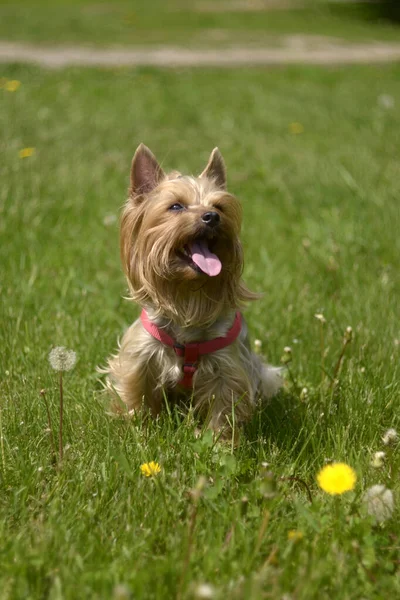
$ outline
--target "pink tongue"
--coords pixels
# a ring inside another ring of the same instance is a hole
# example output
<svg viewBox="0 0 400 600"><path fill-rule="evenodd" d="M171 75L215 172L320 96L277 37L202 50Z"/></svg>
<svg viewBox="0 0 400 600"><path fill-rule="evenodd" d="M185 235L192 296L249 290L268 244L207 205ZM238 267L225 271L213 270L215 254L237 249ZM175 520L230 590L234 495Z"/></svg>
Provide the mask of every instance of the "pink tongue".
<svg viewBox="0 0 400 600"><path fill-rule="evenodd" d="M190 244L189 246L192 260L202 271L210 276L215 276L219 274L221 270L222 266L220 261L218 257L209 250L206 243L202 241L198 241Z"/></svg>

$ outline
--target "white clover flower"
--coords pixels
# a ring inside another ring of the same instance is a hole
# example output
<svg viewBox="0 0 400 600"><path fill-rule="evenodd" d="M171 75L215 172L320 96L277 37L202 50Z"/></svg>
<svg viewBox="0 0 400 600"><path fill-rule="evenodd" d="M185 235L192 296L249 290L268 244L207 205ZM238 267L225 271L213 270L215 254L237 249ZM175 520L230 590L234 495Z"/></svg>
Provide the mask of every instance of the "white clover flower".
<svg viewBox="0 0 400 600"><path fill-rule="evenodd" d="M379 484L373 486L367 490L363 497L363 498L368 514L374 517L377 521L381 523L388 519L392 516L394 505L393 494L391 490L387 489L384 485Z"/></svg>
<svg viewBox="0 0 400 600"><path fill-rule="evenodd" d="M260 353L262 348L262 341L258 339L255 339L254 342L254 349L256 353Z"/></svg>
<svg viewBox="0 0 400 600"><path fill-rule="evenodd" d="M345 331L344 336L344 340L347 342L351 342L353 338L353 331L351 326L348 326Z"/></svg>
<svg viewBox="0 0 400 600"><path fill-rule="evenodd" d="M317 313L313 316L323 324L327 323L326 322L326 320L323 314L321 313Z"/></svg>
<svg viewBox="0 0 400 600"><path fill-rule="evenodd" d="M292 351L291 347L287 346L285 346L283 350L283 354L281 358L281 362L284 364L291 362L292 358Z"/></svg>
<svg viewBox="0 0 400 600"><path fill-rule="evenodd" d="M302 401L306 401L308 399L309 395L309 391L307 387L303 387L300 393L300 400Z"/></svg>
<svg viewBox="0 0 400 600"><path fill-rule="evenodd" d="M385 452L381 451L377 452L376 451L371 461L371 466L375 468L379 468L383 466L385 457L386 456Z"/></svg>
<svg viewBox="0 0 400 600"><path fill-rule="evenodd" d="M73 350L69 350L64 347L54 347L49 354L49 361L52 368L57 371L70 371L75 366L77 357L75 352Z"/></svg>
<svg viewBox="0 0 400 600"><path fill-rule="evenodd" d="M397 432L394 428L389 428L385 433L382 439L385 446L386 445L394 444L399 440L399 436Z"/></svg>

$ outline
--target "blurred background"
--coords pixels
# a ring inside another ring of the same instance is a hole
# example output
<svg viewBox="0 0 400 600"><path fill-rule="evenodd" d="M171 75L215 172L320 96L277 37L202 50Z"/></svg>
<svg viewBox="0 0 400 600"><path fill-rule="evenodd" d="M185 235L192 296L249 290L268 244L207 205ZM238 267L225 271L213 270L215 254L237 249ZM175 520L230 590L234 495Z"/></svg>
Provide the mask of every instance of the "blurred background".
<svg viewBox="0 0 400 600"><path fill-rule="evenodd" d="M400 3L396 0L194 0L190 2L183 0L122 1L90 0L55 0L50 3L39 0L15 0L0 3L1 39L6 40L57 43L77 42L96 45L147 44L167 44L191 47L202 47L244 44L259 45L283 44L282 35L310 34L337 37L351 41L379 40L384 41L398 39L399 33L395 25L400 20Z"/></svg>

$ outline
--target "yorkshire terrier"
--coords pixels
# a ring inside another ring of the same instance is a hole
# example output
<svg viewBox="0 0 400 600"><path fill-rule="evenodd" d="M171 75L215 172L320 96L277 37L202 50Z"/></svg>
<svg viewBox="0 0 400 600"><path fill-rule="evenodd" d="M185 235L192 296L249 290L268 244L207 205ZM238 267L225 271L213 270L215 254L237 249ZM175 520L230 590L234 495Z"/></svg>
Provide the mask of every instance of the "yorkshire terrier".
<svg viewBox="0 0 400 600"><path fill-rule="evenodd" d="M242 281L243 255L240 234L242 215L241 204L226 189L226 167L218 148L214 149L204 170L199 177L181 175L175 171L166 175L150 150L142 144L137 149L132 161L129 196L122 213L120 232L121 258L130 289L131 298L142 307L141 316L126 330L116 356L110 357L106 368L108 388L121 399L130 413L146 409L154 416L159 414L165 402L190 404L207 425L224 437L230 436L233 428L249 419L260 397L272 397L281 386L280 369L263 364L258 356L251 351L246 323L240 311L246 303L259 297L247 289Z"/></svg>

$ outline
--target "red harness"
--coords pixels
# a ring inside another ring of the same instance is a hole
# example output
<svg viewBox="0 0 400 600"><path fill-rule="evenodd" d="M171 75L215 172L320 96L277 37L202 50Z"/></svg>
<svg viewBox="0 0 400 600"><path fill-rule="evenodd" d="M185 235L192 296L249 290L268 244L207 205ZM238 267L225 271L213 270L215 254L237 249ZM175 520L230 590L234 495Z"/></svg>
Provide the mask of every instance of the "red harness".
<svg viewBox="0 0 400 600"><path fill-rule="evenodd" d="M143 309L140 317L143 325L147 332L162 343L173 348L177 356L184 358L183 371L183 377L179 384L187 388L191 388L193 384L193 376L197 368L199 357L221 349L233 343L237 338L241 330L242 322L241 312L237 312L232 326L224 337L218 337L208 341L183 344L179 344L162 329L156 326L149 318L147 312Z"/></svg>

